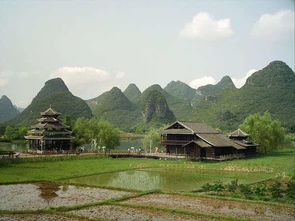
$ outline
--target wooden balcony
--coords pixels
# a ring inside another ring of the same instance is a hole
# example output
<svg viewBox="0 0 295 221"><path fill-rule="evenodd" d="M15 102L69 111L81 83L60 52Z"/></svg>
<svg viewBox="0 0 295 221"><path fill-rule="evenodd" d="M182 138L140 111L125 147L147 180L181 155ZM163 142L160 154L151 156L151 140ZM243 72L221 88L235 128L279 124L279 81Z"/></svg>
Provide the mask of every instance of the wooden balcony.
<svg viewBox="0 0 295 221"><path fill-rule="evenodd" d="M162 145L182 145L186 144L192 140L174 140L162 139L161 142Z"/></svg>

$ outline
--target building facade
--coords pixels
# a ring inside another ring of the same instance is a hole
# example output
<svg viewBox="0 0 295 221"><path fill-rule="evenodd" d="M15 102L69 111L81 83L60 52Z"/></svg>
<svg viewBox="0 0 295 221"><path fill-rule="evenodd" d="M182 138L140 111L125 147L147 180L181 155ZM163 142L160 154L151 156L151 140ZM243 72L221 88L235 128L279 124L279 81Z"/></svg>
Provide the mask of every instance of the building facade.
<svg viewBox="0 0 295 221"><path fill-rule="evenodd" d="M160 132L161 136L161 143L165 146L167 154L184 154L193 159L213 159L220 158L226 156L234 155L244 157L252 155L256 153L256 144L248 140L249 135L245 133L240 130L235 131L228 137L214 129L208 125L203 123L187 122L183 122L177 121Z"/></svg>
<svg viewBox="0 0 295 221"><path fill-rule="evenodd" d="M50 106L47 110L41 113L41 118L37 120L40 122L32 126L31 125L32 129L28 131L28 135L24 137L29 144L31 149L43 151L53 151L70 150L73 148L72 143L73 138L72 135L72 131L70 131L69 126L64 125L60 122L59 117L61 114L56 111Z"/></svg>

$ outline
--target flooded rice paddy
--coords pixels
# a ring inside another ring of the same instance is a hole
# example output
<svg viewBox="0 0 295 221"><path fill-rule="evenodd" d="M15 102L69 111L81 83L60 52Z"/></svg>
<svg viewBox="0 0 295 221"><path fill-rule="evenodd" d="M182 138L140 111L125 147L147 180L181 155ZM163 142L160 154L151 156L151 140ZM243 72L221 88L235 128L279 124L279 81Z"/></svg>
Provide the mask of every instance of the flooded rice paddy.
<svg viewBox="0 0 295 221"><path fill-rule="evenodd" d="M269 205L256 203L242 202L201 197L186 196L174 194L162 194L150 193L139 197L136 192L119 191L92 187L83 187L53 183L33 183L29 184L22 184L0 185L0 221L34 221L48 221L59 220L63 221L74 220L94 220L101 219L105 220L158 221L173 221L214 220L219 215L218 219L226 220L231 216L230 220L234 219L245 218L253 220L290 221L295 220L295 213L294 208L289 207ZM56 210L41 210L45 209L58 208L61 207L64 209L57 213ZM18 214L7 214L7 211L14 212L18 212ZM209 214L205 216L199 216L200 213ZM111 198L117 201L104 201ZM177 212L177 209L187 212ZM124 199L124 195L129 197Z"/></svg>
<svg viewBox="0 0 295 221"><path fill-rule="evenodd" d="M72 206L97 202L112 198L117 198L129 194L128 192L122 191L111 190L98 188L84 187L80 187L71 185L61 185L53 183L35 183L33 184L20 184L4 185L0 185L0 210L12 210L16 211L23 210L38 210L53 207L68 206Z"/></svg>
<svg viewBox="0 0 295 221"><path fill-rule="evenodd" d="M201 188L202 185L213 182L217 180L220 180L227 183L238 177L240 183L258 182L269 177L266 173L260 175L262 176L252 176L248 173L244 175L240 173L236 175L234 172L220 171L210 171L211 176L208 176L208 171L197 170L180 170L166 169L160 168L162 169L145 169L115 172L106 173L95 175L87 176L65 180L67 182L74 184L84 184L94 186L101 186L118 188L139 190L144 191L160 189L164 191L183 192L181 191L187 192L196 190Z"/></svg>
<svg viewBox="0 0 295 221"><path fill-rule="evenodd" d="M222 215L231 215L236 217L247 218L251 218L255 220L270 220L275 221L280 220L291 221L295 220L295 212L294 208L289 208L281 206L274 206L255 203L248 203L226 200L198 197L193 197L177 195L159 194L152 194L134 198L133 198L126 201L127 203L145 205L152 205L167 208L182 209Z"/></svg>
<svg viewBox="0 0 295 221"><path fill-rule="evenodd" d="M59 215L47 214L1 214L0 217L0 221L81 221L81 219L72 218L72 217L70 218Z"/></svg>
<svg viewBox="0 0 295 221"><path fill-rule="evenodd" d="M135 208L131 208L115 205L104 205L102 206L97 206L79 210L68 212L71 214L77 215L89 218L94 220L99 218L111 220L130 221L194 221L201 220L203 221L214 220L209 218L199 218L188 215L180 214L175 214L163 211L148 209Z"/></svg>

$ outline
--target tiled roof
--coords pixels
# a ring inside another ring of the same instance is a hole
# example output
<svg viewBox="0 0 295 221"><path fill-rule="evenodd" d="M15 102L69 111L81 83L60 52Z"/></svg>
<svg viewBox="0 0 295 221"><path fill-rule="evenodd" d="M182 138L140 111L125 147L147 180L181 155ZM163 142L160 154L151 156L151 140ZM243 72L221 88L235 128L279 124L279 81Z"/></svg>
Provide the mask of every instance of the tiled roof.
<svg viewBox="0 0 295 221"><path fill-rule="evenodd" d="M247 137L250 135L244 132L240 129L238 129L236 130L229 135L231 137Z"/></svg>
<svg viewBox="0 0 295 221"><path fill-rule="evenodd" d="M209 143L213 146L218 147L234 147L236 149L245 149L244 147L236 143L231 140L226 136L222 134L198 134L199 137Z"/></svg>
<svg viewBox="0 0 295 221"><path fill-rule="evenodd" d="M188 122L182 121L180 121L178 122L187 128L191 129L194 133L198 134L205 133L212 133L216 134L219 133L219 132L210 126L204 123Z"/></svg>
<svg viewBox="0 0 295 221"><path fill-rule="evenodd" d="M42 116L56 116L60 115L60 113L56 111L50 106L46 111L42 112L41 113Z"/></svg>
<svg viewBox="0 0 295 221"><path fill-rule="evenodd" d="M188 145L192 143L194 143L201 147L202 148L210 147L213 146L209 144L200 139L199 140L195 140L191 141L184 145L183 146L183 147Z"/></svg>
<svg viewBox="0 0 295 221"><path fill-rule="evenodd" d="M194 134L193 132L187 129L183 128L184 129L168 129L160 131L161 134Z"/></svg>

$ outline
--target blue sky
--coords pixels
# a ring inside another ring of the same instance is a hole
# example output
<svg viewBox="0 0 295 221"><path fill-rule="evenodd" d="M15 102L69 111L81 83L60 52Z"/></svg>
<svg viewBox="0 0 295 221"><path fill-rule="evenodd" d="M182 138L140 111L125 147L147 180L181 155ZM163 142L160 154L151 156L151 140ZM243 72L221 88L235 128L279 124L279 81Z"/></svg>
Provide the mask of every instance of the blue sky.
<svg viewBox="0 0 295 221"><path fill-rule="evenodd" d="M6 94L17 105L25 107L42 87L45 81L53 77L63 77L72 93L85 99L95 97L115 85L124 90L129 83L136 83L141 90L156 82L163 87L172 80L180 80L196 88L201 85L219 81L224 74L231 76L239 88L251 73L264 67L273 60L283 60L294 70L294 0L249 0L237 1L233 0L203 1L156 0L88 1L72 1L62 0L58 1L2 0L0 4L0 95Z"/></svg>

